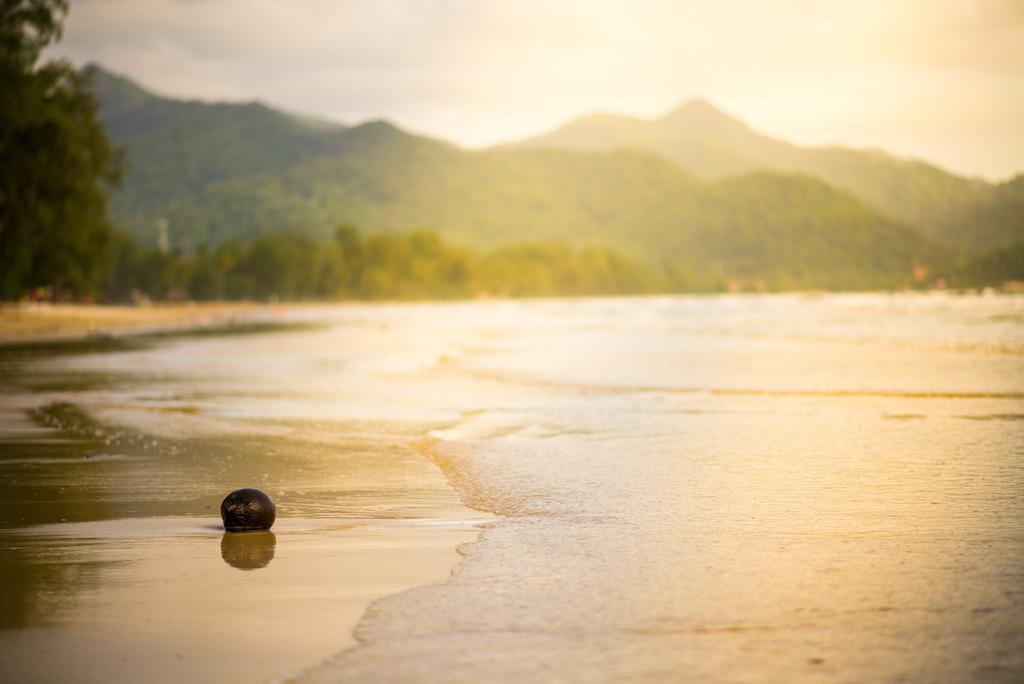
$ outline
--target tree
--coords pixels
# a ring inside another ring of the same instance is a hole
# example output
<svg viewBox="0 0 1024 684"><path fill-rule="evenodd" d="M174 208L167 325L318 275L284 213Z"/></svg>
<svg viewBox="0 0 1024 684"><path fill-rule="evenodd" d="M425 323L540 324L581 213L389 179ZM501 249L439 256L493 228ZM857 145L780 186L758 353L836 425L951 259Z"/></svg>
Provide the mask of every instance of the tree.
<svg viewBox="0 0 1024 684"><path fill-rule="evenodd" d="M67 11L67 0L0 0L0 82L4 94L0 103L0 299L17 299L37 288L50 287L55 297L91 295L97 287L111 229L104 186L113 186L120 177L120 157L97 118L97 102L89 89L88 79L63 60L37 65L42 49L60 37L62 23Z"/></svg>

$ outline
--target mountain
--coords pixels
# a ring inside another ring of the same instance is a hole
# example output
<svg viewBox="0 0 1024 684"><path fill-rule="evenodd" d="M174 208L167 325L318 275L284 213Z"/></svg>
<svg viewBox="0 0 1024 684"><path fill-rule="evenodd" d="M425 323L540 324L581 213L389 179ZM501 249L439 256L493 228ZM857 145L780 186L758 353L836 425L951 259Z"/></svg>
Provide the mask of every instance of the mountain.
<svg viewBox="0 0 1024 684"><path fill-rule="evenodd" d="M964 235L971 235L977 243L989 247L996 246L997 249L1024 242L1024 176L1021 174L1005 182L986 187L985 191L954 207L939 221L947 234L958 232Z"/></svg>
<svg viewBox="0 0 1024 684"><path fill-rule="evenodd" d="M130 81L91 64L84 69L101 104L101 118L111 138L125 149L127 170L122 189L113 196L112 208L116 218L140 231L151 230L158 216L211 185L255 173L273 175L283 172L299 162L317 155L341 136L346 129L339 125L325 125L274 110L259 103L229 104L175 100L154 95Z"/></svg>
<svg viewBox="0 0 1024 684"><path fill-rule="evenodd" d="M1013 210L988 216L986 224L972 214L972 207L1000 202L995 186L980 180L960 177L925 162L899 159L880 151L830 147L802 147L767 137L701 99L694 99L659 118L649 120L608 114L580 117L544 135L521 142L518 147L545 147L595 151L623 148L644 149L665 156L701 178L714 179L755 171L773 171L811 175L850 193L883 213L918 228L935 239L975 252L1024 239L1024 212Z"/></svg>
<svg viewBox="0 0 1024 684"><path fill-rule="evenodd" d="M795 148L756 133L742 122L723 113L705 100L693 99L658 119L649 121L613 114L598 114L581 117L549 133L520 143L521 147L545 147L600 151L622 148L646 149L671 159L687 170L701 177L714 179L762 169L761 159L773 158L782 159L792 156ZM791 163L783 170L794 171Z"/></svg>
<svg viewBox="0 0 1024 684"><path fill-rule="evenodd" d="M173 244L185 249L282 230L300 231L323 237L341 222L351 222L370 232L430 228L457 244L485 248L520 242L560 242L571 246L608 245L655 267L679 287L704 290L727 287L783 289L898 287L916 283L914 273L944 268L953 258L949 249L822 181L805 175L760 172L708 182L689 173L668 158L643 150L588 151L529 147L470 150L406 132L383 120L347 127L316 123L257 104L219 104L161 98L96 66L89 68L110 134L126 151L128 170L122 187L112 198L116 220L144 241L153 243L158 219L168 219ZM715 110L706 104L675 113L666 126L716 122ZM753 135L740 124L724 122L719 133L736 138L738 148Z"/></svg>

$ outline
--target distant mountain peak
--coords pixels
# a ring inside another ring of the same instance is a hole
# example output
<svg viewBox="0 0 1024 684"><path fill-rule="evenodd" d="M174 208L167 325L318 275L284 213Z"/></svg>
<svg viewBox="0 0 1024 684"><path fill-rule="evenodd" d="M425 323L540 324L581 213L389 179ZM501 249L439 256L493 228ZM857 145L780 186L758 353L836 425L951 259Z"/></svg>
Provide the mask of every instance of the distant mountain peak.
<svg viewBox="0 0 1024 684"><path fill-rule="evenodd" d="M750 131L749 127L742 121L727 114L706 99L700 98L691 98L670 111L658 120L660 124L678 128L704 132Z"/></svg>
<svg viewBox="0 0 1024 684"><path fill-rule="evenodd" d="M368 131L377 131L388 134L405 133L402 129L390 120L383 118L375 118L363 122L353 127L355 129L360 129Z"/></svg>
<svg viewBox="0 0 1024 684"><path fill-rule="evenodd" d="M415 137L390 121L382 118L377 118L354 125L347 129L347 138L352 139L359 139L378 143L388 141L403 141Z"/></svg>

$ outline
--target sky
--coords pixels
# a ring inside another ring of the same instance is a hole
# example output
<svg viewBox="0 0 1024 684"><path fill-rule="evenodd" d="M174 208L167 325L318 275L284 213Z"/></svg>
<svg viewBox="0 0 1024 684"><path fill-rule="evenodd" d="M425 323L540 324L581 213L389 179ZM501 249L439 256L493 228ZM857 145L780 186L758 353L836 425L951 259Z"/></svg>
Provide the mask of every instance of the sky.
<svg viewBox="0 0 1024 684"><path fill-rule="evenodd" d="M600 111L650 117L661 115L691 97L703 97L764 133L802 144L837 144L872 147L933 162L958 173L1000 180L1024 170L1024 0L868 0L830 2L805 0L675 0L501 0L72 0L63 41L50 52L81 64L92 60L163 95L212 100L259 100L276 107L346 123L384 117L409 130L474 147L541 134L577 116Z"/></svg>

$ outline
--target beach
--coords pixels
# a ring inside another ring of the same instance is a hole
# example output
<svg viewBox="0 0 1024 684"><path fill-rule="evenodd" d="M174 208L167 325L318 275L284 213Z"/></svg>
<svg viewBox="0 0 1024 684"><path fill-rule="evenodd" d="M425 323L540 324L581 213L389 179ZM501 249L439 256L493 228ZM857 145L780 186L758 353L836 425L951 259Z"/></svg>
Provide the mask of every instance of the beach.
<svg viewBox="0 0 1024 684"><path fill-rule="evenodd" d="M1019 681L1024 674L1022 493L1024 488L1024 298L1017 295L865 294L618 298L371 305L293 309L282 326L108 340L98 347L15 349L5 357L0 455L6 622L0 633L0 666L42 679L95 671L95 681L135 679L143 662L161 662L160 677L219 682L234 668L255 679L306 682L646 681L775 682ZM257 486L275 498L279 511L273 537L224 535L217 527L216 506L235 486Z"/></svg>
<svg viewBox="0 0 1024 684"><path fill-rule="evenodd" d="M0 579L4 584L0 650L0 670L17 682L110 681L202 682L283 680L356 643L352 631L376 599L446 579L461 560L457 547L473 541L490 516L464 508L440 472L408 446L418 425L375 425L368 421L302 421L214 416L169 394L165 372L118 362L158 349L204 342L229 355L234 342L260 335L290 337L308 328L283 322L280 313L267 322L259 308L242 308L194 318L159 317L160 329L153 335L154 317L124 315L119 334L111 338L74 338L8 347L0 357L4 380L0 412ZM250 484L264 487L276 500L280 516L271 533L225 533L218 514L219 501L232 489ZM91 358L114 363L107 371L77 366ZM189 333L185 322L203 324Z"/></svg>
<svg viewBox="0 0 1024 684"><path fill-rule="evenodd" d="M285 308L244 302L200 303L191 302L179 304L152 304L137 306L58 304L0 304L0 343L33 342L80 338L87 335L107 335L177 329L227 323L250 318L265 318L284 314Z"/></svg>

